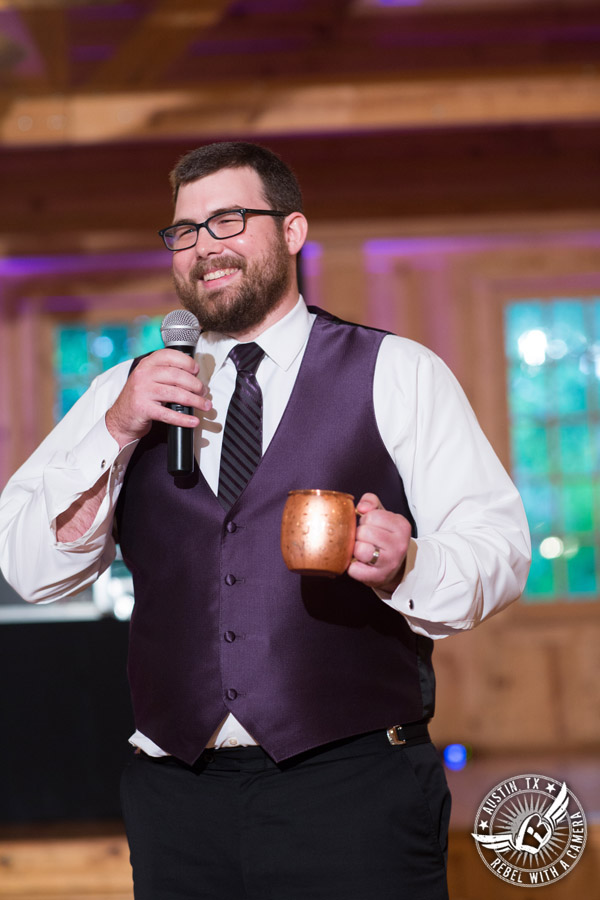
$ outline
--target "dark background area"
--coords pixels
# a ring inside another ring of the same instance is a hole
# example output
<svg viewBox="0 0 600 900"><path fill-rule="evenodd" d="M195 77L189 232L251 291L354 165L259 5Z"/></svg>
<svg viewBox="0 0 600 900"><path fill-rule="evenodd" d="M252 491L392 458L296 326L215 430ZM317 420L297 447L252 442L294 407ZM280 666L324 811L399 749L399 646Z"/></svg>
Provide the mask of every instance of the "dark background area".
<svg viewBox="0 0 600 900"><path fill-rule="evenodd" d="M4 624L0 626L0 724L0 823L112 818L120 816L119 793L120 772L133 751L127 740L134 730L126 675L126 656L129 623L107 619L93 622L49 622L25 624Z"/></svg>

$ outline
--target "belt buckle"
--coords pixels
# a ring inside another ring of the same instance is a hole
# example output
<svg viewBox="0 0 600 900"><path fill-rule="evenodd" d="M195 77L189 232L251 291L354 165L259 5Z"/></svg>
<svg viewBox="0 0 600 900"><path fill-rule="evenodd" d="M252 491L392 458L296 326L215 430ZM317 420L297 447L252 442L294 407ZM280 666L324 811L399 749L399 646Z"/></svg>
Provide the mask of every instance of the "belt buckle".
<svg viewBox="0 0 600 900"><path fill-rule="evenodd" d="M402 736L402 726L393 726L387 729L387 737L390 744L394 746L400 746L406 744L406 740Z"/></svg>

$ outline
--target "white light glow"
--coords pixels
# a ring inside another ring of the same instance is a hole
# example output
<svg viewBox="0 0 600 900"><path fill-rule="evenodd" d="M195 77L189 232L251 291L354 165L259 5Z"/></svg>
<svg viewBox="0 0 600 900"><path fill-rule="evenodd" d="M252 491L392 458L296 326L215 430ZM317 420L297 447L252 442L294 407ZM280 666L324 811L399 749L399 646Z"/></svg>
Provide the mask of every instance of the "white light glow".
<svg viewBox="0 0 600 900"><path fill-rule="evenodd" d="M114 614L115 618L121 621L126 621L130 619L134 604L134 598L129 594L124 593L117 598L114 605Z"/></svg>
<svg viewBox="0 0 600 900"><path fill-rule="evenodd" d="M555 536L550 536L542 541L540 545L540 555L546 559L554 559L559 557L563 554L564 548L564 544L562 540Z"/></svg>
<svg viewBox="0 0 600 900"><path fill-rule="evenodd" d="M519 354L527 365L536 366L541 365L545 362L548 348L548 340L545 332L539 329L533 329L520 335L518 339L518 344Z"/></svg>

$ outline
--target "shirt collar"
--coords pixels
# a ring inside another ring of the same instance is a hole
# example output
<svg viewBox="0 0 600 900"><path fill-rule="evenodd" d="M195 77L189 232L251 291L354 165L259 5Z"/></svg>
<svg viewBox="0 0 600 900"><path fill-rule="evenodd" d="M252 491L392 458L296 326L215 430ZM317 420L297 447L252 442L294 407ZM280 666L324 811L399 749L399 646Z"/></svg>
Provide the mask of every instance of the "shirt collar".
<svg viewBox="0 0 600 900"><path fill-rule="evenodd" d="M314 317L310 314L301 295L298 302L291 311L259 335L254 340L264 351L280 368L287 370L304 346L308 338ZM214 372L224 364L231 349L238 341L234 338L214 332L201 334L196 350L196 355L210 354L214 360Z"/></svg>

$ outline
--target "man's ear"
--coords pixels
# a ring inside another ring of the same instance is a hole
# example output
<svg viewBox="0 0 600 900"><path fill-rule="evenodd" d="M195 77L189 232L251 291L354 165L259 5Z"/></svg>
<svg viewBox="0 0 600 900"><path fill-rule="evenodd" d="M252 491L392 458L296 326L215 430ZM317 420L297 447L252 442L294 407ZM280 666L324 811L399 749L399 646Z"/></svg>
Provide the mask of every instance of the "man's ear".
<svg viewBox="0 0 600 900"><path fill-rule="evenodd" d="M284 238L288 247L289 253L293 256L298 254L305 242L307 236L308 226L307 220L303 214L299 212L293 212L284 219L283 228Z"/></svg>

